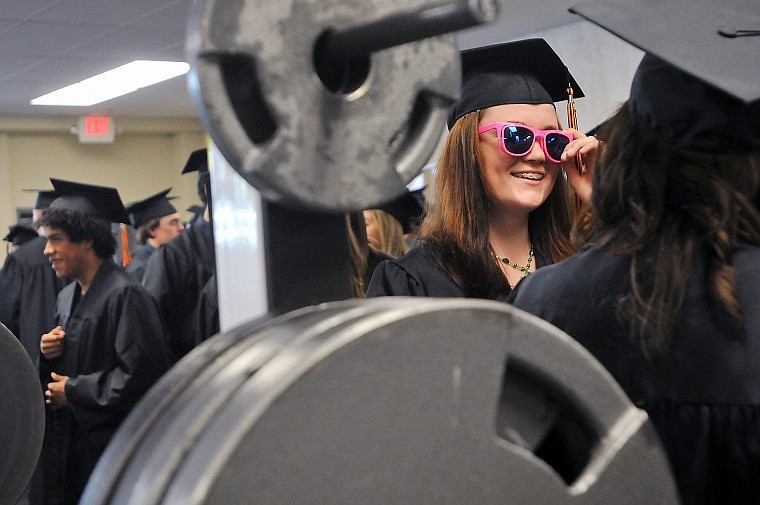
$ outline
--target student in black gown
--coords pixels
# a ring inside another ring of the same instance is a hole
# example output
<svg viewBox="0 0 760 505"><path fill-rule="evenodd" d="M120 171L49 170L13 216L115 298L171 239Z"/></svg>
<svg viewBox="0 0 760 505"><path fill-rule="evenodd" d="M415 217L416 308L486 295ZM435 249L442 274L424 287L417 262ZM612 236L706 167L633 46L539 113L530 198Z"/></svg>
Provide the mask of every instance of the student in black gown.
<svg viewBox="0 0 760 505"><path fill-rule="evenodd" d="M591 351L610 372L634 402L647 411L668 454L683 504L760 504L760 226L760 87L754 84L754 96L745 102L727 92L726 82L755 83L760 65L759 44L722 40L717 30L722 26L737 26L743 17L725 19L721 8L731 9L732 2L687 4L697 15L683 19L684 9L638 11L636 4L619 4L591 14L592 19L646 50L669 56L667 61L647 52L636 71L628 100L604 126L599 135L605 140L594 174L589 244L575 256L530 276L512 293L514 306L537 315L564 330ZM653 14L673 30L659 36L637 25L626 10L647 21ZM679 25L685 40L695 33L705 35L704 47L679 42ZM594 13L616 14L622 25ZM716 76L706 83L691 73ZM673 47L684 51L684 59L673 56ZM706 4L717 11L704 16Z"/></svg>
<svg viewBox="0 0 760 505"><path fill-rule="evenodd" d="M40 336L54 326L55 322L54 312L56 299L59 291L67 284L69 280L59 278L51 268L48 260L43 252L46 242L45 236L39 236L22 245L14 254L8 256L0 273L0 320L18 337L34 363L38 357ZM43 190L38 192L33 208L33 214L35 221L54 198L54 191Z"/></svg>
<svg viewBox="0 0 760 505"><path fill-rule="evenodd" d="M115 189L52 179L58 196L38 221L48 237L45 252L56 275L75 280L59 293L56 306L57 325L41 336L39 368L47 405L46 434L40 462L43 470L42 487L45 503L72 505L77 503L101 454L119 426L137 402L169 367L171 363L157 305L152 296L111 259L116 246L108 221L125 222L128 217Z"/></svg>
<svg viewBox="0 0 760 505"><path fill-rule="evenodd" d="M168 242L149 258L142 283L156 298L166 324L170 345L176 359L180 359L196 346L219 331L218 298L214 292L216 288L215 273L215 247L211 218L212 206L207 156L207 149L199 149L190 154L182 173L198 172L198 193L206 208L202 218L194 221L191 227ZM205 294L201 301L201 294L205 289ZM203 319L203 324L199 324L199 318Z"/></svg>
<svg viewBox="0 0 760 505"><path fill-rule="evenodd" d="M141 283L145 270L145 266L149 257L160 247L183 231L184 227L179 214L174 206L170 201L173 197L166 197L171 190L170 188L138 202L130 204L126 209L129 215L132 226L137 230L137 239L140 245L132 252L130 264L126 267L126 272L133 276L137 281Z"/></svg>
<svg viewBox="0 0 760 505"><path fill-rule="evenodd" d="M572 221L572 197L568 183L583 197L590 193L590 178L579 174L573 155L580 150L590 166L598 141L575 130L558 131L561 127L554 103L567 97L568 79L572 80L564 64L543 39L532 39L469 50L462 53L463 85L460 100L453 106L448 119L449 132L437 165L433 196L419 234L419 245L397 260L384 262L376 269L368 289L368 296L400 295L505 299L514 285L537 268L556 262L572 253L569 238ZM583 95L573 80L574 96ZM567 180L563 177L561 163L567 173Z"/></svg>

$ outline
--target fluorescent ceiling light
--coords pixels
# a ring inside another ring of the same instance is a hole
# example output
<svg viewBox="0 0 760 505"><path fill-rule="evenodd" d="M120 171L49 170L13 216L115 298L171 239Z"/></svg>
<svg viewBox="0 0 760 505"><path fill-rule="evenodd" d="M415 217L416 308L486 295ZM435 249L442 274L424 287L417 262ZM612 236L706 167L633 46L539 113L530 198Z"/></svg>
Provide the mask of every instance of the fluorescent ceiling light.
<svg viewBox="0 0 760 505"><path fill-rule="evenodd" d="M31 105L90 106L132 92L142 88L189 72L189 65L183 62L137 60L132 62L31 100Z"/></svg>

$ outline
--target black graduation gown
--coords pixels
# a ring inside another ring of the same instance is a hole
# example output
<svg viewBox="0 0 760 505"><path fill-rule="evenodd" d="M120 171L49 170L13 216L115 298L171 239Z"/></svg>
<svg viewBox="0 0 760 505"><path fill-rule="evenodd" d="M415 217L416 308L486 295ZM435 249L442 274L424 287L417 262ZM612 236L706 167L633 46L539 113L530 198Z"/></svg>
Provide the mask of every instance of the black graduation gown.
<svg viewBox="0 0 760 505"><path fill-rule="evenodd" d="M458 297L466 297L465 293L446 272L433 263L427 256L423 245L418 245L398 259L381 262L375 269L367 289L367 297L390 296ZM537 252L535 259L536 268L550 263L544 256ZM499 294L495 300L505 301L508 294Z"/></svg>
<svg viewBox="0 0 760 505"><path fill-rule="evenodd" d="M62 289L57 301L56 315L65 332L63 356L53 360L40 359L41 382L45 387L51 380L50 371L71 377L64 388L70 407L57 410L47 409L47 430L41 461L43 465L46 503L76 504L97 461L119 426L136 403L171 365L157 305L152 296L111 260L105 260L97 272L86 295L81 297L79 284L75 282Z"/></svg>
<svg viewBox="0 0 760 505"><path fill-rule="evenodd" d="M143 278L147 262L149 258L156 249L149 244L142 244L132 253L130 262L125 271L129 274L139 283L141 283Z"/></svg>
<svg viewBox="0 0 760 505"><path fill-rule="evenodd" d="M159 305L162 316L166 324L170 347L177 360L201 342L210 337L209 328L218 327L218 320L201 326L197 320L199 297L215 270L215 257L214 240L211 225L203 220L198 220L192 227L166 243L149 258L142 283L155 297Z"/></svg>
<svg viewBox="0 0 760 505"><path fill-rule="evenodd" d="M611 256L594 246L556 265L542 269L523 281L510 298L515 306L545 319L578 340L608 369L633 402L646 410L659 434L671 462L684 505L701 504L737 504L760 503L760 296L757 291L760 280L760 248L740 247L734 256L739 299L748 324L749 336L742 344L733 321L716 308L716 303L705 289L705 265L699 260L687 290L682 316L673 334L666 354L648 360L638 340L632 338L616 316L614 300L626 290L629 259Z"/></svg>
<svg viewBox="0 0 760 505"><path fill-rule="evenodd" d="M46 237L37 237L23 245L7 258L0 274L0 320L18 337L34 363L38 356L41 335L55 326L55 304L58 293L68 282L58 277L43 252L47 242Z"/></svg>
<svg viewBox="0 0 760 505"><path fill-rule="evenodd" d="M201 338L208 338L219 332L219 315L218 292L215 272L201 291L194 316L194 320L197 321L199 330L195 344L198 345L202 342Z"/></svg>
<svg viewBox="0 0 760 505"><path fill-rule="evenodd" d="M367 266L363 274L363 280L365 295L375 269L379 264L387 260L392 260L397 258L380 250L377 250L371 247L368 247L367 258Z"/></svg>
<svg viewBox="0 0 760 505"><path fill-rule="evenodd" d="M465 297L464 292L451 278L447 273L436 266L426 257L421 247L417 246L398 259L382 261L375 269L367 289L367 297L392 296L458 297Z"/></svg>

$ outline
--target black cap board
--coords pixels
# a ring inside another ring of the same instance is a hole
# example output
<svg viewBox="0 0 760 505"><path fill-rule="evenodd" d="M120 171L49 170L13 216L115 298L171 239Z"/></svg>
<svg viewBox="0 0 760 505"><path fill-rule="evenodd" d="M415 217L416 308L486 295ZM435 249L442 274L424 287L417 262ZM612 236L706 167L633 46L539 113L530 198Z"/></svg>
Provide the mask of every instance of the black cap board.
<svg viewBox="0 0 760 505"><path fill-rule="evenodd" d="M38 233L32 228L24 225L16 224L17 225L10 226L8 234L2 240L9 242L13 245L22 245L32 239L37 237Z"/></svg>
<svg viewBox="0 0 760 505"><path fill-rule="evenodd" d="M207 149L204 148L193 151L188 158L181 174L184 174L197 171L201 174L208 171L208 160Z"/></svg>
<svg viewBox="0 0 760 505"><path fill-rule="evenodd" d="M21 191L30 192L36 192L37 196L33 208L36 209L46 209L54 199L56 195L54 190L25 189Z"/></svg>
<svg viewBox="0 0 760 505"><path fill-rule="evenodd" d="M98 186L50 178L58 196L54 199L49 208L57 208L73 210L103 221L118 223L129 223L129 218L117 190L111 187Z"/></svg>
<svg viewBox="0 0 760 505"><path fill-rule="evenodd" d="M647 126L679 148L690 151L713 154L726 154L748 152L760 149L760 33L760 8L757 0L633 0L626 2L595 1L575 6L569 9L646 52L635 74L628 102L630 108ZM744 29L755 32L754 36L744 36Z"/></svg>
<svg viewBox="0 0 760 505"><path fill-rule="evenodd" d="M572 85L574 98L579 98L584 96L582 91L560 58L544 39L534 38L469 49L461 52L462 74L462 87L459 99L450 110L447 122L449 129L458 118L472 111L503 104L551 104L567 99L568 82Z"/></svg>
<svg viewBox="0 0 760 505"><path fill-rule="evenodd" d="M132 203L126 207L132 226L138 228L144 225L153 219L157 219L177 212L176 207L169 201L175 197L167 197L167 194L171 191L171 187L143 200Z"/></svg>
<svg viewBox="0 0 760 505"><path fill-rule="evenodd" d="M205 210L205 206L199 205L192 205L190 206L185 210L195 215L202 215Z"/></svg>

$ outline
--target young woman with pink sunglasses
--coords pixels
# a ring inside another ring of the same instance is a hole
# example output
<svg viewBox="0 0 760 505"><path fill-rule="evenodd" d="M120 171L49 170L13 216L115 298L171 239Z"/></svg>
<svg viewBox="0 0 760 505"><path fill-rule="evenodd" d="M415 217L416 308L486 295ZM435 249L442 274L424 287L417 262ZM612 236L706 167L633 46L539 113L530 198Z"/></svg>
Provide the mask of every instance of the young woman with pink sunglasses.
<svg viewBox="0 0 760 505"><path fill-rule="evenodd" d="M518 282L536 269L557 262L573 253L570 236L573 219L573 189L580 200L587 201L591 194L590 175L580 175L574 156L580 151L588 168L592 171L598 141L573 129L562 130L554 103L566 99L568 84L572 85L575 98L583 95L564 64L543 39L531 39L470 50L462 52L463 84L461 96L451 110L448 121L449 132L437 165L434 196L420 229L420 245L398 260L384 262L376 269L368 289L368 296L402 295L407 296L469 297L504 299Z"/></svg>

